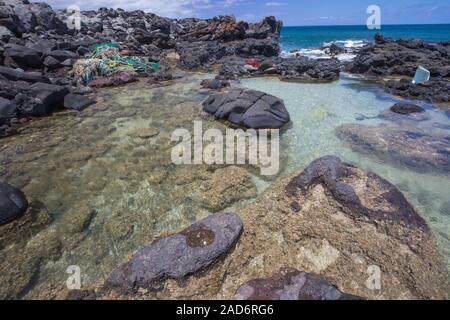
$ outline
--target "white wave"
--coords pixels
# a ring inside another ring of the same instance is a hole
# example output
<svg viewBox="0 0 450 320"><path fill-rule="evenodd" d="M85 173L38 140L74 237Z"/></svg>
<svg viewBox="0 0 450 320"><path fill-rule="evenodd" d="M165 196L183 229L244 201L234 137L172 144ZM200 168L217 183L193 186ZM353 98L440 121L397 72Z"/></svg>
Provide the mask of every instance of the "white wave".
<svg viewBox="0 0 450 320"><path fill-rule="evenodd" d="M332 44L336 44L344 48L345 48L346 52L337 55L334 57L341 61L352 61L356 56L357 51L363 47L368 44L368 41L362 40L355 40L350 39L346 40L340 40L329 42L323 44L322 48L301 49L295 52L282 51L281 56L285 58L300 56L304 56L313 59L329 59L333 58L328 49Z"/></svg>

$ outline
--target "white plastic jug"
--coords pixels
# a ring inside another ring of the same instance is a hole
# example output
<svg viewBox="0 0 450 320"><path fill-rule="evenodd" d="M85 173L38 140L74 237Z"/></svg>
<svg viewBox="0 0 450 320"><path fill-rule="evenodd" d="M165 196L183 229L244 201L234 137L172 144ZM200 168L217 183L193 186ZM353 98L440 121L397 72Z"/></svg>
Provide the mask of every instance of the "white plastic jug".
<svg viewBox="0 0 450 320"><path fill-rule="evenodd" d="M419 66L412 81L413 84L421 84L426 82L429 81L430 77L430 71L421 66Z"/></svg>

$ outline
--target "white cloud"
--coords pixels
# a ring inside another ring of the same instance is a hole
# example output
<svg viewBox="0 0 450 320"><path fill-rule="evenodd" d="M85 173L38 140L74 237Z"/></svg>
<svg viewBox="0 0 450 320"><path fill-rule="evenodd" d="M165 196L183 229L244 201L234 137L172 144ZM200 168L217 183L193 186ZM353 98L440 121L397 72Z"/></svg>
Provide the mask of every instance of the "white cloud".
<svg viewBox="0 0 450 320"><path fill-rule="evenodd" d="M77 5L83 10L93 10L102 7L115 8L113 9L121 8L127 10L141 10L158 14L162 16L174 18L189 17L196 16L196 11L204 9L210 9L215 7L224 6L228 7L233 6L240 2L242 0L223 0L219 1L209 0L98 0L94 1L88 0L46 0L53 8L58 9L66 8L70 5Z"/></svg>
<svg viewBox="0 0 450 320"><path fill-rule="evenodd" d="M271 7L277 6L281 6L285 5L285 3L279 2L268 2L264 5Z"/></svg>

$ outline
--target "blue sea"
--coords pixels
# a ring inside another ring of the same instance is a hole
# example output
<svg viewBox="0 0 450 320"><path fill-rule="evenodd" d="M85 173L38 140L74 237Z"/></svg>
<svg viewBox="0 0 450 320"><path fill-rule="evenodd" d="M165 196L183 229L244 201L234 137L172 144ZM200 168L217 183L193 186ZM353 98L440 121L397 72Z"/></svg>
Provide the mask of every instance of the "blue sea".
<svg viewBox="0 0 450 320"><path fill-rule="evenodd" d="M357 46L363 42L368 42L373 41L375 33L380 32L386 37L399 38L419 38L431 42L450 41L450 24L440 24L438 25L388 25L382 26L381 30L370 30L365 26L316 26L294 27L283 27L281 39L282 49L286 52L296 49L309 49L322 47L324 44L337 41L351 46L355 45Z"/></svg>

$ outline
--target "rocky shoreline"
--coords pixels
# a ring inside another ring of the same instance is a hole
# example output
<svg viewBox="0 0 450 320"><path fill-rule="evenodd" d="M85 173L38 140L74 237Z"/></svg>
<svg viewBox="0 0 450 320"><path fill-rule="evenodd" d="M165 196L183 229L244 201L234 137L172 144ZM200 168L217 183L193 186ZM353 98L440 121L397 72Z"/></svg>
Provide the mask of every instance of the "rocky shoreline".
<svg viewBox="0 0 450 320"><path fill-rule="evenodd" d="M190 173L171 171L167 156L170 144L159 131L208 115L198 114L197 105L183 105L181 100L175 107L186 118L165 123L159 128L142 128L125 134L131 145L133 160L125 159L121 175L126 178L133 167L147 167L136 159L148 157L148 150L139 147L151 145L154 167L147 183L161 192L162 180L174 179L180 194L187 194L200 202L182 212L190 221L199 216L191 211L207 210L212 214L175 233L146 242L146 237L139 239L140 250L121 261L105 280L88 290L70 291L60 287L51 292L43 291L42 296L63 299L255 299L449 299L448 277L434 236L425 221L397 188L376 174L359 169L332 156L317 159L300 172L276 182L260 196L246 169L234 167L200 169ZM0 4L0 138L23 131L33 118L47 116L58 110L69 109L76 114L69 122L73 126L92 115L92 127L101 127L105 135L120 129L111 125L111 120L98 115L109 94L95 95L96 89L135 82L153 88L175 83L184 77L183 71L214 71L216 76L201 82L209 96L202 104L202 110L241 128L281 128L288 125L291 118L282 100L266 93L232 86L233 82L245 77L275 76L285 81L318 83L338 80L342 71L376 80L387 93L413 100L423 100L444 107L449 103L450 43L432 44L416 40L393 40L377 35L374 43L361 48L352 62L342 62L335 58L314 60L304 57L281 58L279 41L282 23L271 16L258 23L239 22L228 16L207 19L168 19L140 11L129 12L103 8L82 13L81 31L69 30L66 25L67 12L53 10L44 3L31 3L26 0L4 0ZM15 186L0 182L0 298L15 299L24 297L31 289L41 266L62 256L63 249L73 249L82 241L98 212L84 203L68 209L66 215L57 218L38 200L29 198ZM349 124L339 127L335 134L354 149L421 170L449 171L450 140L445 136L436 136L414 129ZM34 140L17 147L5 144L2 165L11 165L15 150L27 155L28 162L54 151L68 140L76 145L93 144L90 151L62 153L61 161L75 163L89 183L80 187L84 192L97 193L108 188L104 162L86 165L88 160L111 149L116 137L100 145L71 133L46 142L42 151ZM114 44L113 53L129 59L146 57L145 67L81 80L74 71L79 63L93 58L92 47L101 43ZM395 122L424 120L427 113L419 106L398 104L377 117ZM120 242L149 220L137 220L132 228L121 226L119 222L133 217L119 212L99 224L111 229ZM374 290L366 286L367 270L377 265L383 274L383 288ZM424 85L411 85L410 80L419 64L431 70L432 80ZM245 199L257 199L235 213L221 213L232 204ZM114 120L120 122L137 111L125 107L114 109ZM329 49L339 54L346 50L336 46ZM45 132L36 139L46 139ZM193 189L201 194L188 194Z"/></svg>
<svg viewBox="0 0 450 320"><path fill-rule="evenodd" d="M370 44L358 50L356 58L351 63L341 62L336 59L311 59L304 57L281 58L279 41L282 22L270 16L258 23L237 22L234 17L226 16L206 20L192 19L168 19L140 11L128 11L102 8L97 11L81 12L81 29L77 31L67 27L68 12L54 11L44 3L31 3L26 0L4 0L0 6L0 81L2 89L0 93L0 137L13 134L31 118L47 115L63 107L81 109L92 103L88 98L84 100L76 95L90 92L96 87L125 84L135 80L135 76L152 78L152 82L167 81L177 76L177 68L189 70L210 70L219 68L217 79L221 81L246 77L275 75L286 81L313 82L325 82L338 80L341 70L369 78L412 77L419 64L431 70L432 80L424 85L413 85L407 81L388 81L380 83L387 92L404 98L425 100L434 103L449 104L450 43L432 44L417 40L391 40L377 34L374 44ZM119 74L109 79L100 79L89 87L80 88L70 72L77 60L89 57L92 45L111 42L119 43L121 54L131 56L144 56L159 63L159 68L131 74ZM329 50L333 53L345 52L345 48L334 45Z"/></svg>

